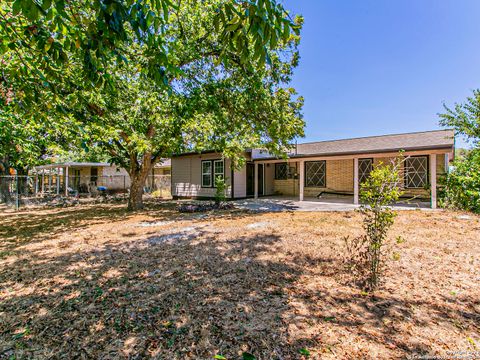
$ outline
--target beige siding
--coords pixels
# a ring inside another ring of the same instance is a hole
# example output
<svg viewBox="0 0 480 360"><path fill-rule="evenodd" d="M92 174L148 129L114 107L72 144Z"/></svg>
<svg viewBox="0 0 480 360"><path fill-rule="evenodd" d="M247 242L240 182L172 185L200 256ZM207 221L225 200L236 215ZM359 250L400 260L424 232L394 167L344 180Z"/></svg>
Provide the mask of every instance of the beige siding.
<svg viewBox="0 0 480 360"><path fill-rule="evenodd" d="M273 195L274 193L274 187L275 165L273 164L265 164L264 167L264 180L265 188L264 195Z"/></svg>
<svg viewBox="0 0 480 360"><path fill-rule="evenodd" d="M209 160L220 159L222 158L221 154L215 153L213 154L189 155L172 158L172 195L182 197L214 197L216 189L212 187L207 188L201 186L201 160ZM227 197L231 197L231 174L230 159L225 159L225 180L227 187L225 193ZM238 186L241 187L241 181Z"/></svg>
<svg viewBox="0 0 480 360"><path fill-rule="evenodd" d="M242 198L246 197L247 193L247 183L246 181L247 177L246 170L246 166L242 166L239 170L235 170L234 173L234 197L237 198Z"/></svg>

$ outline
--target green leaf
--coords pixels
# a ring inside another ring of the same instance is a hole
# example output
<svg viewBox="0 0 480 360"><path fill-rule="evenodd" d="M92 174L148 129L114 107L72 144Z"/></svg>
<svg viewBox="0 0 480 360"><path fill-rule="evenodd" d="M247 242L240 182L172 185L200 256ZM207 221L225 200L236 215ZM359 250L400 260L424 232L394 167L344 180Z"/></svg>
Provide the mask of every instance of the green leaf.
<svg viewBox="0 0 480 360"><path fill-rule="evenodd" d="M250 353L246 352L243 352L242 357L243 360L256 360L256 357Z"/></svg>
<svg viewBox="0 0 480 360"><path fill-rule="evenodd" d="M18 15L20 12L22 8L22 0L15 0L12 6L12 11L13 15Z"/></svg>
<svg viewBox="0 0 480 360"><path fill-rule="evenodd" d="M53 0L43 0L42 4L42 8L45 10L47 10L51 7L52 1Z"/></svg>
<svg viewBox="0 0 480 360"><path fill-rule="evenodd" d="M227 358L221 355L218 354L214 356L214 359L223 360L227 360Z"/></svg>
<svg viewBox="0 0 480 360"><path fill-rule="evenodd" d="M310 356L310 353L308 349L304 348L303 348L299 350L299 352L302 356L303 355L307 357Z"/></svg>

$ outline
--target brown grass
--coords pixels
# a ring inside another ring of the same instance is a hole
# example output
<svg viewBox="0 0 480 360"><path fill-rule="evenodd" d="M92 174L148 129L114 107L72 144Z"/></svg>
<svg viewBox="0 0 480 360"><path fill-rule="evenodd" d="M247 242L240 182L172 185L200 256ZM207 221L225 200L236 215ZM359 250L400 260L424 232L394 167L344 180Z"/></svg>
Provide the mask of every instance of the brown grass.
<svg viewBox="0 0 480 360"><path fill-rule="evenodd" d="M257 359L301 359L300 349L308 349L311 358L386 359L428 354L447 356L453 351L480 351L480 266L480 218L462 219L457 212L401 212L392 231L392 250L400 254L399 260L390 259L384 287L373 296L361 293L341 264L339 250L343 236L360 234L362 221L357 213L280 213L258 214L237 211L206 216L177 214L169 204L132 214L126 213L123 206L98 205L0 215L0 358L94 358L99 359L155 357L161 359L211 359L218 353L230 359L240 359L243 352L253 353ZM397 245L394 239L398 235L407 240Z"/></svg>

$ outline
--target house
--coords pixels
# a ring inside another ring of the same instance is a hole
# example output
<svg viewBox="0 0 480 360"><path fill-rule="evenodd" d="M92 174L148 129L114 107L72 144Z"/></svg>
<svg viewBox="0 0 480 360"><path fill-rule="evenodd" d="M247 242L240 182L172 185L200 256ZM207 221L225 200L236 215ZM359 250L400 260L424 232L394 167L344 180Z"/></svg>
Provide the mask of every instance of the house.
<svg viewBox="0 0 480 360"><path fill-rule="evenodd" d="M232 199L277 195L295 196L301 201L307 198L315 198L325 193L350 195L354 204L359 202L359 185L375 164L381 162L385 163L394 158L402 151L406 158L401 171L403 181L400 185L404 190L406 195L430 199L432 208L436 207L438 177L448 171L448 165L454 155L454 130L437 130L432 131L376 136L338 140L305 143L294 145L286 160L257 149L245 151L246 165L238 169L232 169L230 159L223 158L221 153L211 152L178 154L172 158L172 197L177 198L212 198L215 193L215 177L225 178L227 196Z"/></svg>
<svg viewBox="0 0 480 360"><path fill-rule="evenodd" d="M89 193L96 192L98 188L104 188L110 192L125 192L130 185L130 177L126 170L113 164L101 162L64 162L44 165L35 167L35 171L37 175L36 186L36 192L63 193L68 194L68 189L77 193ZM152 170L151 175L147 178L146 187L150 189L154 188L159 179L158 175L169 175L171 170L170 159L166 159L156 165Z"/></svg>

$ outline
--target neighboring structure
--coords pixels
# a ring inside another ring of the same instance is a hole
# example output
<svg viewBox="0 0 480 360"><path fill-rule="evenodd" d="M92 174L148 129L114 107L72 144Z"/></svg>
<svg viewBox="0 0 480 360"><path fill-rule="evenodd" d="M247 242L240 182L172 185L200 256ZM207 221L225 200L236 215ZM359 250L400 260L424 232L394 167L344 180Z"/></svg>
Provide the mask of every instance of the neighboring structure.
<svg viewBox="0 0 480 360"><path fill-rule="evenodd" d="M130 177L126 170L115 165L107 163L93 162L64 162L37 166L35 169L37 175L36 188L36 192L45 192L68 195L69 192L82 193L95 193L99 188L103 188L107 191L112 192L122 192L129 188L130 184ZM146 187L150 189L155 189L158 182L165 182L163 178L158 175L170 175L171 168L170 159L166 159L162 162L157 164L152 170L152 174L147 178Z"/></svg>
<svg viewBox="0 0 480 360"><path fill-rule="evenodd" d="M368 137L340 140L305 143L293 146L287 160L277 158L260 150L245 151L244 155L247 161L246 165L237 170L231 169L231 160L222 158L222 154L213 152L181 154L172 158L172 194L174 198L211 198L215 195L214 178L219 177L224 178L227 186L227 196L233 199L273 195L298 196L300 201L307 197L315 198L325 193L351 195L353 203L359 204L359 184L368 175L374 164L385 163L397 156L401 150L406 158L402 171L403 183L399 185L404 189L406 195L430 199L432 208L436 207L438 178L448 171L448 165L454 155L454 130L439 130L432 131Z"/></svg>

